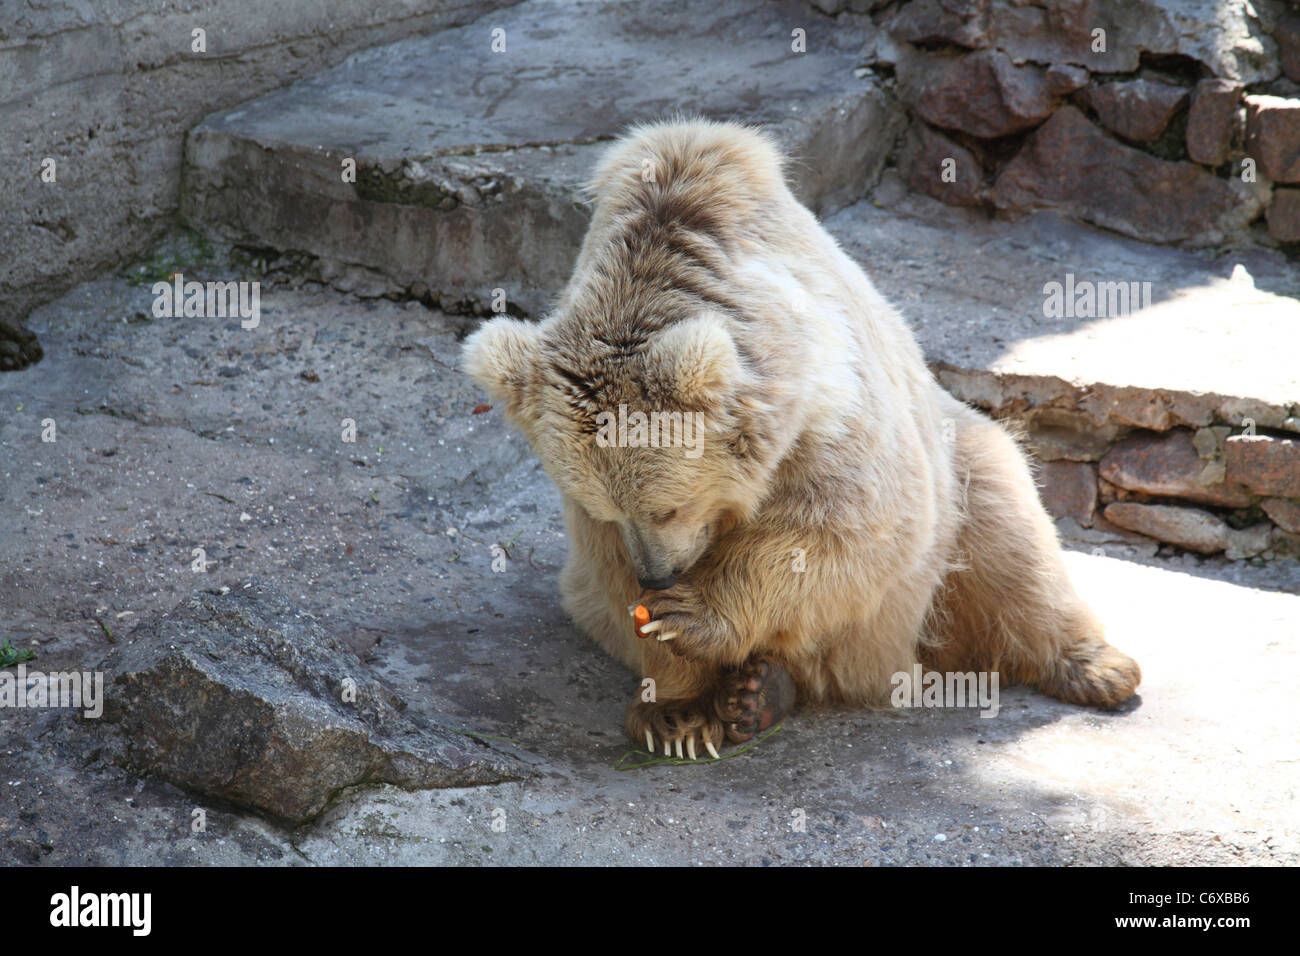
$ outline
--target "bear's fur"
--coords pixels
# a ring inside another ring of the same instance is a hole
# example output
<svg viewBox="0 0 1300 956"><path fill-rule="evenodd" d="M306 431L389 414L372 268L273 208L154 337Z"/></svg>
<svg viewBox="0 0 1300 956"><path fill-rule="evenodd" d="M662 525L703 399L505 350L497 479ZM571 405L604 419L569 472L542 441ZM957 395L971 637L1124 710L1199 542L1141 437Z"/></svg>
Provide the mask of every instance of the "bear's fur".
<svg viewBox="0 0 1300 956"><path fill-rule="evenodd" d="M1140 679L1138 664L1106 643L1101 626L1067 580L1054 527L1041 506L1025 457L1002 427L943 392L925 366L920 348L901 318L785 185L780 154L763 134L737 125L679 120L634 129L609 150L594 177L595 211L571 280L551 313L539 324L502 317L486 323L465 343L466 366L526 435L562 494L571 550L560 583L565 607L581 628L639 675L655 679L657 700L630 704L626 728L636 742L695 754L697 741L712 753L740 718L736 699L763 674L784 668L804 701L881 705L889 699L892 675L920 663L941 671L999 670L1002 681L1027 683L1070 702L1111 708L1132 696ZM617 414L620 404L631 414L677 412L704 424L701 447L604 447L601 413ZM636 637L627 610L638 601L662 624L651 638Z"/></svg>

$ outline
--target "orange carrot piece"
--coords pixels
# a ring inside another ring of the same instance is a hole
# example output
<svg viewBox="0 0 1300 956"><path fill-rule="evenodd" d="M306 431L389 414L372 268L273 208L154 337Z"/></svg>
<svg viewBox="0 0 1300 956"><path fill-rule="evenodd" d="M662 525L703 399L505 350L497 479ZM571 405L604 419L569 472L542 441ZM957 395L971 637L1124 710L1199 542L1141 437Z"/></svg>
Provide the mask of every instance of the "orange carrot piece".
<svg viewBox="0 0 1300 956"><path fill-rule="evenodd" d="M636 605L633 616L635 630L638 637L644 637L640 629L650 622L650 614L647 608L641 605Z"/></svg>

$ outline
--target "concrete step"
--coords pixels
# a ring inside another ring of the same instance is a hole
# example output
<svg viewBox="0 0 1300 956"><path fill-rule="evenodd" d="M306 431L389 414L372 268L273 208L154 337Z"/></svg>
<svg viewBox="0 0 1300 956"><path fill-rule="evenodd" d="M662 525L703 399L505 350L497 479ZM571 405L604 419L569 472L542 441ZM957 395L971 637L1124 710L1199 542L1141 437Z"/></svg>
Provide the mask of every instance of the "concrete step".
<svg viewBox="0 0 1300 956"><path fill-rule="evenodd" d="M1161 431L1174 425L1203 425L1216 416L1238 427L1246 416L1261 426L1300 429L1296 404L1300 402L1300 273L1277 251L1252 246L1209 252L1150 245L1043 213L1008 223L892 189L892 170L872 198L827 218L824 224L909 319L941 381L963 399L993 410L1009 409L1018 403L1048 404L1067 389L1099 425L1108 420ZM1103 283L1122 284L1127 307L1111 315L1110 295L1089 312L1084 292ZM1074 285L1075 314L1050 315L1048 284Z"/></svg>
<svg viewBox="0 0 1300 956"><path fill-rule="evenodd" d="M757 123L769 129L791 153L793 182L803 202L824 213L860 198L876 179L902 125L902 114L877 81L860 69L863 34L833 30L830 21L801 4L750 4L742 0L694 0L674 5L583 4L580 15L562 0L530 0L467 26L360 52L340 66L206 119L188 135L181 211L190 223L243 243L306 252L324 260L327 277L360 266L391 289L415 290L445 304L488 301L497 287L523 311L538 311L567 278L589 217L580 190L605 142L631 124L681 112ZM343 181L343 161L356 160L356 183ZM794 52L796 30L804 31L807 52Z"/></svg>

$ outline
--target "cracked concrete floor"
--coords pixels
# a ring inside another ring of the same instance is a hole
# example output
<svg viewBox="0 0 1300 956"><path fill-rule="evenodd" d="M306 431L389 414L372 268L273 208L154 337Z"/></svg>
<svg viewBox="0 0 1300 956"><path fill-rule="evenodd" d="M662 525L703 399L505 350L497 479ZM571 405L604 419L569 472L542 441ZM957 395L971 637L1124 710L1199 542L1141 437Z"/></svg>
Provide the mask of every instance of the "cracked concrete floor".
<svg viewBox="0 0 1300 956"><path fill-rule="evenodd" d="M622 770L621 712L637 681L578 635L557 604L555 577L565 552L557 496L526 446L455 369L457 318L381 299L363 300L311 286L263 288L261 327L244 331L236 320L151 319L149 289L109 277L84 285L30 317L47 353L34 369L0 376L0 600L4 637L38 651L37 668L89 667L144 617L170 608L192 590L267 577L349 642L398 693L458 728L512 738L537 775L523 784L410 793L386 787L349 792L313 825L289 833L230 807L209 806L207 832L191 833L192 795L100 765L63 712L6 711L0 755L0 861L37 864L410 863L1293 864L1297 861L1296 639L1300 596L1264 588L1247 566L1068 555L1080 589L1106 620L1113 642L1138 658L1146 675L1138 706L1119 715L1077 709L1017 688L1005 690L996 720L972 711L798 712L759 747L716 764ZM213 564L202 577L190 569L199 546ZM492 547L510 552L503 573L492 571ZM43 420L54 419L57 442L40 441ZM346 418L356 421L356 443L341 440Z"/></svg>

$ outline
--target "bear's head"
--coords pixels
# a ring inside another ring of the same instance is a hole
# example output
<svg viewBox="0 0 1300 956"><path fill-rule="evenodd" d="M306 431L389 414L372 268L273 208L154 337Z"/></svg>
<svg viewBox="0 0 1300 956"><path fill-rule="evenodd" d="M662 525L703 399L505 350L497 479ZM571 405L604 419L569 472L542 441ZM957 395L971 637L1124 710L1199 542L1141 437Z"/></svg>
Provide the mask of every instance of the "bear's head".
<svg viewBox="0 0 1300 956"><path fill-rule="evenodd" d="M697 562L720 535L755 513L767 493L780 441L773 440L754 371L745 363L723 315L706 311L663 323L605 326L562 314L537 323L502 317L485 323L465 344L465 366L528 439L559 489L595 521L617 525L642 588L665 589Z"/></svg>

